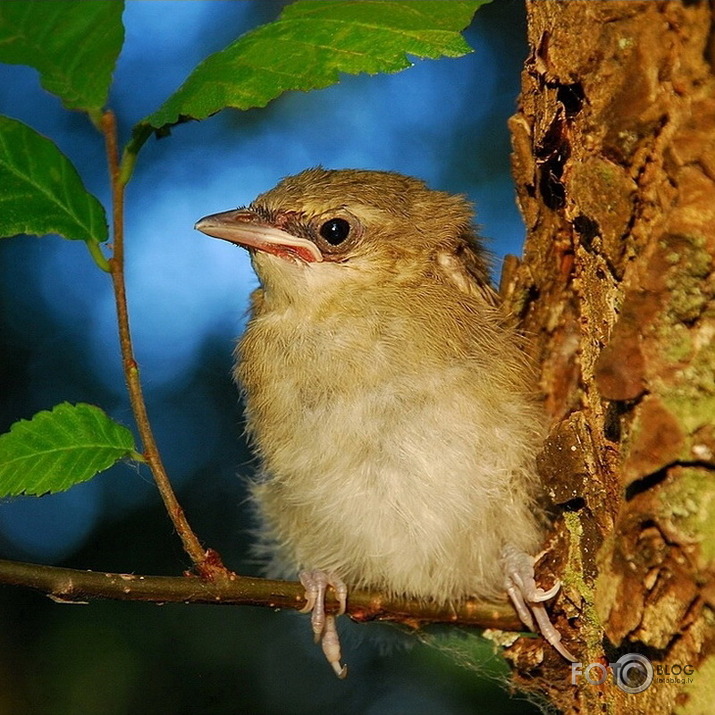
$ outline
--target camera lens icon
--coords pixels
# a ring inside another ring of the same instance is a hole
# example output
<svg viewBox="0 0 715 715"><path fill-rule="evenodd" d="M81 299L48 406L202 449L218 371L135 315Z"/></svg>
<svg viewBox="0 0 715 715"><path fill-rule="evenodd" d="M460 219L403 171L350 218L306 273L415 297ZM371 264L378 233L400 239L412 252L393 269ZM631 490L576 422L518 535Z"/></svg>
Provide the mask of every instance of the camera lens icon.
<svg viewBox="0 0 715 715"><path fill-rule="evenodd" d="M651 685L654 675L653 667L650 661L644 655L633 653L622 655L614 665L614 676L617 687L623 691L630 694L635 694L643 692Z"/></svg>

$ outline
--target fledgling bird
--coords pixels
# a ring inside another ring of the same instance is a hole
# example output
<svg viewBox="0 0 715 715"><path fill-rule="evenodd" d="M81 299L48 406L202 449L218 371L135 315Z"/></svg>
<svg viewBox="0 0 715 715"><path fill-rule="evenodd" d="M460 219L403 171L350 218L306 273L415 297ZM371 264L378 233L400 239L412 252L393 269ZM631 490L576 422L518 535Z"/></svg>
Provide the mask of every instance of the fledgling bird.
<svg viewBox="0 0 715 715"><path fill-rule="evenodd" d="M285 179L247 207L209 216L196 223L197 230L247 247L261 285L253 294L250 321L236 351L235 377L245 393L247 429L263 468L251 492L264 522L273 576L301 576L314 630L337 674L344 676L334 619L323 612L325 588L333 586L344 609L348 587L374 589L386 594L455 602L470 596L499 601L507 591L524 622L533 629L532 613L545 637L566 657L570 658L541 603L556 594L559 584L547 592L535 587L532 556L542 544L544 517L537 501L539 490L534 461L543 439L543 418L533 394L530 371L516 335L490 286L485 252L472 226L472 211L465 198L429 189L422 181L389 172L312 169Z"/></svg>

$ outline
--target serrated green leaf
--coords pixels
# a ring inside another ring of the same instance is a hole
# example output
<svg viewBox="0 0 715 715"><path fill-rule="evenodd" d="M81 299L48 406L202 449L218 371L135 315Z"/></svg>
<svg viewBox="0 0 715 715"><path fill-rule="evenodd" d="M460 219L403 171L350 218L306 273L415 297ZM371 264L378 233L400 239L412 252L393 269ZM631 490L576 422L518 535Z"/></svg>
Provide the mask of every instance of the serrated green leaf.
<svg viewBox="0 0 715 715"><path fill-rule="evenodd" d="M38 495L65 490L74 485L88 480L121 459L133 453L135 448L133 435L128 429L108 417L100 408L84 403L75 404L63 403L50 410L39 412L32 419L17 421L8 433L0 435L0 497L22 494Z"/></svg>
<svg viewBox="0 0 715 715"><path fill-rule="evenodd" d="M86 190L80 177L72 164L51 141L21 122L0 115L0 230L0 236L5 237L23 233L38 235L57 233L69 239L100 242L107 240L108 230L104 209L97 199Z"/></svg>
<svg viewBox="0 0 715 715"><path fill-rule="evenodd" d="M99 111L106 103L113 70L124 39L124 30L121 20L124 3L120 0L52 0L1 0L0 5L0 62L29 65L39 70L42 87L60 97L67 109Z"/></svg>
<svg viewBox="0 0 715 715"><path fill-rule="evenodd" d="M325 87L338 81L340 73L394 73L412 65L406 55L424 58L455 57L471 52L460 33L469 23L476 9L489 0L460 1L428 0L393 1L389 0L330 1L324 0L304 0L287 6L277 21L260 27L244 35L224 50L211 56L198 66L176 93L134 130L149 125L157 129L189 118L202 119L227 107L242 109L265 106L271 100L288 90L308 90Z"/></svg>

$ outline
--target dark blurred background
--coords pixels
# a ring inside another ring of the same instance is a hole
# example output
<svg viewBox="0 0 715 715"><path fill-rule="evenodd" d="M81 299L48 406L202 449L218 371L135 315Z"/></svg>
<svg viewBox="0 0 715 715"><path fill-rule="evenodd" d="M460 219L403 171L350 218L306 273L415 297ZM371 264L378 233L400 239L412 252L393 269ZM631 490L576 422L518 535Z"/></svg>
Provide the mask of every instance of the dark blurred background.
<svg viewBox="0 0 715 715"><path fill-rule="evenodd" d="M311 93L288 93L261 110L225 111L207 121L175 127L170 137L150 140L142 152L127 199L128 289L136 349L158 440L181 501L196 532L238 572L256 573L250 558L244 483L253 466L242 439L241 407L230 377L232 344L244 325L247 297L255 282L245 252L192 231L193 223L203 215L244 204L285 176L311 166L387 169L422 177L434 188L467 194L478 206L478 221L496 256L519 252L524 235L510 180L507 117L514 111L521 65L526 54L522 0L496 0L479 11L466 36L476 51L465 58L415 62L415 67L393 76L344 76L339 85ZM310 641L306 619L259 609L96 602L89 605L59 605L33 592L0 586L0 713L296 713L536 713L532 705L506 694L506 670L489 645L463 641L484 662L475 669L461 668L437 649L423 645L382 656L367 644L343 647L352 675L338 682ZM133 424L121 372L110 281L92 262L83 244L48 236L0 240L0 430L62 401L96 403L126 425ZM65 494L0 501L0 557L89 569L176 575L189 566L146 470L121 464ZM110 100L125 140L133 124L156 108L207 54L219 50L249 28L275 19L284 3L268 1L140 2L128 1L124 16L126 39ZM88 188L109 205L103 141L83 115L65 112L57 99L41 90L35 70L0 64L0 112L24 121L54 140L77 166Z"/></svg>

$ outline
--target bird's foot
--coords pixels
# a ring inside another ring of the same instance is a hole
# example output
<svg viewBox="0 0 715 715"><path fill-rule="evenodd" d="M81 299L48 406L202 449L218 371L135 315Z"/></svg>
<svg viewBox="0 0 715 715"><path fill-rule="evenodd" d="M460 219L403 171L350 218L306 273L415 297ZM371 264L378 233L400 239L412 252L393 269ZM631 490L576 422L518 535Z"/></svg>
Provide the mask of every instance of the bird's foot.
<svg viewBox="0 0 715 715"><path fill-rule="evenodd" d="M311 625L315 641L320 643L326 658L338 677L345 678L347 674L347 666L341 665L341 649L335 621L335 615L325 613L325 594L328 586L333 587L340 606L336 615L341 615L346 611L347 588L344 582L334 574L316 570L299 572L299 579L305 589L306 606L299 612L306 613L311 612Z"/></svg>
<svg viewBox="0 0 715 715"><path fill-rule="evenodd" d="M535 558L511 545L506 545L502 551L502 560L505 577L505 588L522 622L533 631L537 630L534 623L534 618L542 635L563 657L575 663L576 659L561 642L562 637L550 620L543 603L556 595L560 589L561 584L558 580L551 589L545 590L536 586L534 568Z"/></svg>

